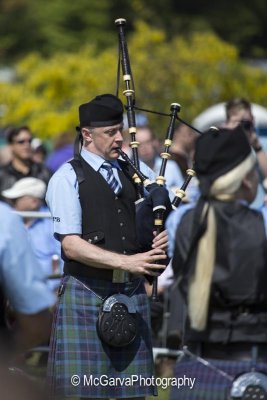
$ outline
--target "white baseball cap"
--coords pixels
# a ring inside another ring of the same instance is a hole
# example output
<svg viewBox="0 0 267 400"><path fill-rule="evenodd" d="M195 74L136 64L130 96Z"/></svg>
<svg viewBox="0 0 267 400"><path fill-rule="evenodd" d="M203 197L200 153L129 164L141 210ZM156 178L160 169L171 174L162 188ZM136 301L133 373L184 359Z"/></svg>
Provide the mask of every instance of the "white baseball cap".
<svg viewBox="0 0 267 400"><path fill-rule="evenodd" d="M27 177L21 179L14 183L12 187L6 190L2 191L2 195L7 198L10 199L16 199L23 196L31 196L42 199L44 198L46 190L46 185L42 180L35 178L31 177Z"/></svg>

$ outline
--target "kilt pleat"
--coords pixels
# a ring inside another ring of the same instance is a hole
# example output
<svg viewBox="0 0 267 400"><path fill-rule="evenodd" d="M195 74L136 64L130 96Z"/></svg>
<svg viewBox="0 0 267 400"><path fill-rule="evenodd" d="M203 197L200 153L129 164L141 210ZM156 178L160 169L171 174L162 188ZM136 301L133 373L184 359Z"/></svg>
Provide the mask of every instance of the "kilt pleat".
<svg viewBox="0 0 267 400"><path fill-rule="evenodd" d="M123 382L112 386L88 383L89 377L98 378L105 376L109 378L130 378L134 375L150 378L154 375L154 370L151 338L149 302L142 282L139 278L129 283L117 284L107 281L101 281L89 278L75 278L67 275L62 282L62 293L59 298L54 318L50 343L50 349L48 363L48 382L53 396L73 397L116 398L135 397L157 395L157 387L134 384L130 385ZM100 307L103 299L114 293L122 293L130 296L138 312L140 335L133 343L123 348L112 348L102 343L96 331L96 325ZM72 383L71 379L73 375L80 377L80 383Z"/></svg>
<svg viewBox="0 0 267 400"><path fill-rule="evenodd" d="M172 386L169 400L224 400L228 399L232 383L229 379L213 369L204 365L195 359L188 358L177 362L174 369L174 376L177 377L195 378L195 382L193 388L190 389L189 385L180 386L179 388ZM267 374L267 363L261 362L256 363L251 361L213 360L208 360L213 366L234 378L243 373L255 370Z"/></svg>

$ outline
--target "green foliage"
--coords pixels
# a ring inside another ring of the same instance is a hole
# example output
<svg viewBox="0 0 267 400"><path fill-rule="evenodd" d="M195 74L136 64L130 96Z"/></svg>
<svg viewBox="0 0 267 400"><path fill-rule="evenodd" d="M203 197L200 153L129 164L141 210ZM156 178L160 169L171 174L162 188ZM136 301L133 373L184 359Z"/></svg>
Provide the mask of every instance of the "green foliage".
<svg viewBox="0 0 267 400"><path fill-rule="evenodd" d="M112 4L107 0L80 0L76 1L70 0L1 0L0 5L0 46L2 58L6 62L14 61L24 56L31 51L39 51L42 55L47 56L59 51L68 51L75 52L80 49L81 45L93 43L100 49L107 47L111 44L110 36L107 33L107 29L113 29L113 20L111 14Z"/></svg>
<svg viewBox="0 0 267 400"><path fill-rule="evenodd" d="M116 18L123 17L127 19L129 32L133 30L135 22L141 19L151 26L163 30L169 39L179 36L187 36L194 32L214 31L221 38L235 45L243 57L266 57L267 53L266 45L267 37L267 13L266 0L246 1L242 0L217 2L213 0L203 0L199 1L191 0L115 0L111 1L105 0L0 0L0 51L2 63L10 64L24 57L27 53L36 51L45 56L50 56L54 53L63 51L74 52L78 51L83 44L94 44L99 52L112 45L114 22Z"/></svg>
<svg viewBox="0 0 267 400"><path fill-rule="evenodd" d="M135 85L136 106L168 113L172 102L178 102L182 106L180 117L190 122L197 114L207 107L220 101L224 101L234 96L244 96L257 103L264 103L266 99L267 82L265 72L245 65L239 58L236 48L224 42L211 33L194 34L187 38L175 37L170 41L162 30L152 28L140 20L136 23L135 32L128 40L128 46ZM41 58L38 54L32 54L17 64L16 70L17 78L15 82L0 84L0 104L5 105L5 110L1 125L16 124L28 124L38 136L45 138L52 137L62 130L73 130L78 123L78 106L100 93L115 93L116 85L117 55L117 40L116 29L114 26L113 46L99 53L95 45L86 45L75 53L59 53L48 59ZM149 117L152 125L159 136L164 137L169 122L167 118L151 115ZM125 88L122 81L119 89L121 98L125 102L122 92Z"/></svg>
<svg viewBox="0 0 267 400"><path fill-rule="evenodd" d="M155 0L134 0L130 3L134 10L133 14L137 19L141 17L146 22L150 25L158 27L162 29L167 33L168 37L173 37L177 35L187 35L193 32L202 32L207 30L212 30L222 39L236 46L243 57L267 57L267 51L266 45L267 37L267 13L266 0L256 0L252 1L236 0L226 0L218 2L211 0L202 0L198 1L192 0L167 0L163 1Z"/></svg>

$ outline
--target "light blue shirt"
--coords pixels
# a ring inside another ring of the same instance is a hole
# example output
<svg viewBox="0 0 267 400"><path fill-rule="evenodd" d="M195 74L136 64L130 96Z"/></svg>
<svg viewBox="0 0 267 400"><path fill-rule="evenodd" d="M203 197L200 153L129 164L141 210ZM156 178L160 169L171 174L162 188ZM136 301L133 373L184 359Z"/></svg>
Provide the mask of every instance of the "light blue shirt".
<svg viewBox="0 0 267 400"><path fill-rule="evenodd" d="M190 203L192 204L183 205L179 206L176 210L172 211L169 215L166 222L166 227L168 234L169 241L168 242L168 253L169 257L173 257L174 253L175 242L176 232L182 218L185 214L187 212L191 209L195 207L195 204ZM266 236L267 238L267 209L266 205L259 210L262 213L265 227ZM246 202L241 202L244 203Z"/></svg>
<svg viewBox="0 0 267 400"><path fill-rule="evenodd" d="M63 271L63 262L61 259L61 247L59 242L54 238L53 233L53 223L51 218L38 218L27 228L29 239L36 257L42 270L44 276L47 277L53 274L52 263L52 257L56 255L59 257L59 261L60 273L64 272ZM58 279L48 279L48 285L51 289L55 289L59 286L60 280Z"/></svg>
<svg viewBox="0 0 267 400"><path fill-rule="evenodd" d="M75 171L70 163L64 163L55 173L49 181L48 188L46 195L46 201L52 215L54 228L55 237L59 240L59 235L74 234L82 235L82 212L79 197L79 190L78 183ZM101 166L105 160L100 156L86 150L82 148L81 155L83 158L95 171L99 171L106 180L108 171L101 168ZM140 161L140 168L144 175L145 175L151 180L155 180L155 175L151 169ZM118 172L119 166L118 162L116 160L111 162L113 167L113 172L117 180L119 180Z"/></svg>
<svg viewBox="0 0 267 400"><path fill-rule="evenodd" d="M54 295L47 285L41 269L34 255L28 239L27 233L20 217L16 215L8 205L0 202L1 235L0 236L0 282L13 308L18 312L25 314L33 314L50 307L55 303L56 299Z"/></svg>

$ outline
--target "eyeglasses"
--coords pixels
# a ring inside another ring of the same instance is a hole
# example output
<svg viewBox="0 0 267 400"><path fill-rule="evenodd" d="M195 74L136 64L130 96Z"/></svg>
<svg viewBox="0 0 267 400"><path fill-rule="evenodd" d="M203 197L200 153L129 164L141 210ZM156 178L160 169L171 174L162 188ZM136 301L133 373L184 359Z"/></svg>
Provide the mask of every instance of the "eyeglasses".
<svg viewBox="0 0 267 400"><path fill-rule="evenodd" d="M13 143L22 145L23 144L28 143L26 144L31 144L32 140L32 138L30 139L23 139L14 141Z"/></svg>

